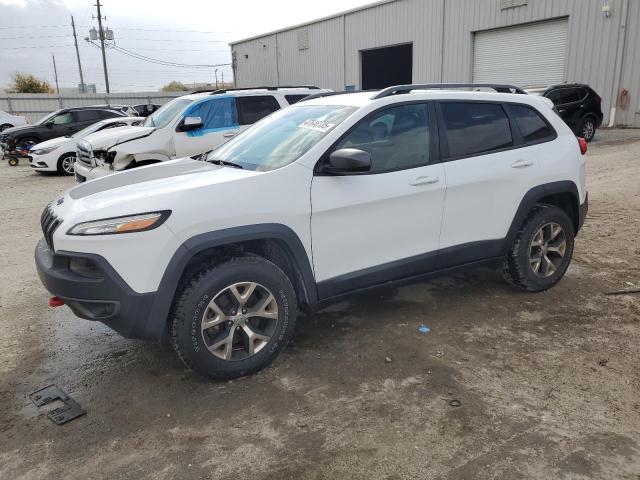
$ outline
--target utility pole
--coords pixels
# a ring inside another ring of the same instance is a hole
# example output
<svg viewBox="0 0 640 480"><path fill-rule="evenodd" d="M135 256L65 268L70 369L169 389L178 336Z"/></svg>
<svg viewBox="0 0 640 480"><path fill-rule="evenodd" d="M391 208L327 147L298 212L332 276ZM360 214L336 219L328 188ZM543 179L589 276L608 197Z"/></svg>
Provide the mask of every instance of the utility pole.
<svg viewBox="0 0 640 480"><path fill-rule="evenodd" d="M105 34L102 25L101 7L100 0L96 0L98 27L99 25L99 37L101 44L102 55L104 75L105 77L106 92L110 93L109 81L108 77L106 57L105 46Z"/></svg>
<svg viewBox="0 0 640 480"><path fill-rule="evenodd" d="M214 73L215 77L215 88L217 91L218 87L218 79L217 75L218 69L215 69Z"/></svg>
<svg viewBox="0 0 640 480"><path fill-rule="evenodd" d="M222 88L225 89L226 87L224 80L224 71L223 69L221 73L222 77L221 81L222 83Z"/></svg>
<svg viewBox="0 0 640 480"><path fill-rule="evenodd" d="M86 89L84 81L79 51L77 40L75 25L73 15L71 15L71 23L73 31L74 41L77 58L78 65L80 78L80 93L86 93Z"/></svg>
<svg viewBox="0 0 640 480"><path fill-rule="evenodd" d="M56 64L55 57L53 53L52 54L52 55L54 71L56 86L56 90L58 95L60 94L59 90L58 79Z"/></svg>

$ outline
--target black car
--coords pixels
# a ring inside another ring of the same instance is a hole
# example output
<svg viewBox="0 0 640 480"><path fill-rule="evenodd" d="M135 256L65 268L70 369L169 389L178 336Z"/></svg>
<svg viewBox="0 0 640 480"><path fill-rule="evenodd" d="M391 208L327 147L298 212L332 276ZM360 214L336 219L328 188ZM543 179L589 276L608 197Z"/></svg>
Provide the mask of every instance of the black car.
<svg viewBox="0 0 640 480"><path fill-rule="evenodd" d="M0 147L4 150L13 150L19 147L26 147L54 138L71 135L96 122L109 118L127 116L121 109L108 106L93 106L61 109L50 114L34 124L6 129L0 135Z"/></svg>
<svg viewBox="0 0 640 480"><path fill-rule="evenodd" d="M133 108L137 113L138 115L142 117L146 117L150 115L160 108L160 105L156 104L141 104L139 105L134 105Z"/></svg>
<svg viewBox="0 0 640 480"><path fill-rule="evenodd" d="M601 108L601 98L590 86L582 84L560 84L538 89L525 89L528 93L541 95L550 99L553 103L558 113L561 117L572 129L577 136L582 137L588 142L592 140L596 130L601 126L603 119L603 114Z"/></svg>

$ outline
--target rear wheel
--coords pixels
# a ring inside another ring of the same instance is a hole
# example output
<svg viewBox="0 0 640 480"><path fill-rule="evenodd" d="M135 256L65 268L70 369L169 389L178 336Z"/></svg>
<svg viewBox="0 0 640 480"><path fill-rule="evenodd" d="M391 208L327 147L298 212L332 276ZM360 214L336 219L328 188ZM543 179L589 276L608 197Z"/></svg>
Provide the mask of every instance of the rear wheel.
<svg viewBox="0 0 640 480"><path fill-rule="evenodd" d="M276 265L261 257L247 256L234 258L218 265L210 265L194 276L180 295L174 308L171 323L171 338L174 349L187 366L202 375L215 380L235 378L256 372L267 366L285 347L293 333L297 311L297 304L294 289L288 277Z"/></svg>
<svg viewBox="0 0 640 480"><path fill-rule="evenodd" d="M592 140L595 134L596 128L596 123L593 118L587 117L582 121L579 132L579 136L583 137L588 143Z"/></svg>
<svg viewBox="0 0 640 480"><path fill-rule="evenodd" d="M58 161L57 166L57 170L59 174L64 175L74 175L74 166L76 159L76 154L72 153L69 153L62 156Z"/></svg>
<svg viewBox="0 0 640 480"><path fill-rule="evenodd" d="M26 148L36 144L40 142L39 141L38 138L34 137L23 137L16 141L16 147L21 147Z"/></svg>
<svg viewBox="0 0 640 480"><path fill-rule="evenodd" d="M506 280L522 289L532 292L542 291L552 287L563 277L570 263L574 245L574 230L572 221L564 211L558 207L547 205L539 205L532 210L517 234L504 263L503 272Z"/></svg>

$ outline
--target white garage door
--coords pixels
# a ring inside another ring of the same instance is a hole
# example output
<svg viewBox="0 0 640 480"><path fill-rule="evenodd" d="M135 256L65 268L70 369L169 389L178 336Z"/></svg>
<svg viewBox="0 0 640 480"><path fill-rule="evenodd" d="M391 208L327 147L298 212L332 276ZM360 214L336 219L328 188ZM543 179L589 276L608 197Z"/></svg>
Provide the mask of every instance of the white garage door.
<svg viewBox="0 0 640 480"><path fill-rule="evenodd" d="M564 76L567 46L568 19L555 20L504 28L474 33L473 82L507 83L522 86L541 86L564 82Z"/></svg>

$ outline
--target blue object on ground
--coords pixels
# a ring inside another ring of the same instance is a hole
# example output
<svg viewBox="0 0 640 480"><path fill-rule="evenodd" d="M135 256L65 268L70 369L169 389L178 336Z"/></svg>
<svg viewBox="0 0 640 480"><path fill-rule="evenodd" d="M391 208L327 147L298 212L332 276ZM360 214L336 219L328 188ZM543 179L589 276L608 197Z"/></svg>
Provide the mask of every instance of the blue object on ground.
<svg viewBox="0 0 640 480"><path fill-rule="evenodd" d="M418 329L420 333L426 334L430 332L431 331L430 328L423 324L421 324Z"/></svg>

